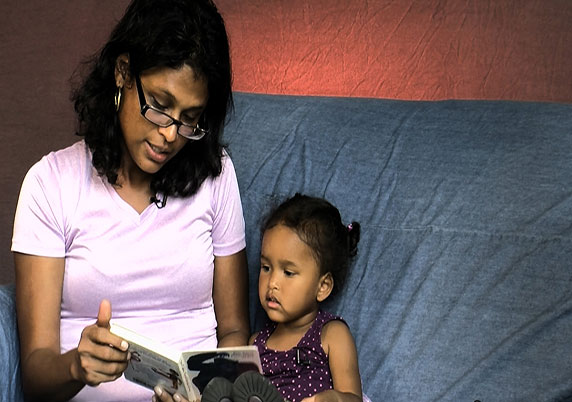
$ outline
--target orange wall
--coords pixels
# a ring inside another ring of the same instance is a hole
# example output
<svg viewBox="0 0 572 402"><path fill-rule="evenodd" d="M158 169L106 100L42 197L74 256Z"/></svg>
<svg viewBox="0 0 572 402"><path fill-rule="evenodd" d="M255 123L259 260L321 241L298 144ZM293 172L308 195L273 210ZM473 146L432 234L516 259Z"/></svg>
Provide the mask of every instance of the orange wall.
<svg viewBox="0 0 572 402"><path fill-rule="evenodd" d="M572 102L572 0L404 0L400 1L388 0L251 0L247 1L217 0L217 4L226 21L231 40L235 90L272 93L373 97L407 99L504 99Z"/></svg>
<svg viewBox="0 0 572 402"><path fill-rule="evenodd" d="M451 98L536 100L572 102L572 0L342 0L215 0L226 21L232 48L235 90L271 93L377 97L407 99L436 99ZM128 0L102 0L58 1L29 0L25 1L0 1L0 116L5 151L0 159L0 262L0 284L13 280L12 256L10 250L13 217L21 181L29 167L44 154L74 142L75 117L69 99L70 77L81 61L102 46L115 22L120 18Z"/></svg>

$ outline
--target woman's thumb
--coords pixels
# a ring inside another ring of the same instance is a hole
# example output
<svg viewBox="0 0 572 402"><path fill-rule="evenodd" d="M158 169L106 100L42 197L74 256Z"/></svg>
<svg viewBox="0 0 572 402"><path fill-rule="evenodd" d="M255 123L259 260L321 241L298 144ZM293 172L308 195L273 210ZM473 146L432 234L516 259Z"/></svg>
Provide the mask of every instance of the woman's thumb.
<svg viewBox="0 0 572 402"><path fill-rule="evenodd" d="M100 327L109 328L109 324L111 317L111 304L107 299L103 299L100 304L97 319L96 325Z"/></svg>

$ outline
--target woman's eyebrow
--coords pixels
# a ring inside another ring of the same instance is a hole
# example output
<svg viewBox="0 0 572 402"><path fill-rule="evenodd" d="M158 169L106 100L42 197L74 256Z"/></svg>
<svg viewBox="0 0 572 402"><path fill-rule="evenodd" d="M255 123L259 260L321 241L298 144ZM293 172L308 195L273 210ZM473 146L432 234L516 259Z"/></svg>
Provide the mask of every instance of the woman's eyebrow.
<svg viewBox="0 0 572 402"><path fill-rule="evenodd" d="M151 95L156 94L160 94L166 96L171 103L178 103L176 97L169 91L165 89L158 89L155 91L151 90ZM183 109L182 113L201 111L205 109L207 105L203 104L199 104L201 105L191 106Z"/></svg>

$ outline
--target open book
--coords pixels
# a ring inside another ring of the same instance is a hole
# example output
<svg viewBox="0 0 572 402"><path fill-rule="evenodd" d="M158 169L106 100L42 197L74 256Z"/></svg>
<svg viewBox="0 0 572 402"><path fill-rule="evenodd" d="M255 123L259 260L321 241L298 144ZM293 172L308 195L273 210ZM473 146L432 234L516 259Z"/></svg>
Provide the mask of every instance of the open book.
<svg viewBox="0 0 572 402"><path fill-rule="evenodd" d="M207 383L214 377L224 377L233 382L241 373L251 370L261 372L260 357L256 346L247 346L224 348L209 350L178 351L112 322L110 332L128 341L131 358L124 373L126 379L151 389L158 385L160 385L171 394L177 392L184 396L190 401L199 399Z"/></svg>

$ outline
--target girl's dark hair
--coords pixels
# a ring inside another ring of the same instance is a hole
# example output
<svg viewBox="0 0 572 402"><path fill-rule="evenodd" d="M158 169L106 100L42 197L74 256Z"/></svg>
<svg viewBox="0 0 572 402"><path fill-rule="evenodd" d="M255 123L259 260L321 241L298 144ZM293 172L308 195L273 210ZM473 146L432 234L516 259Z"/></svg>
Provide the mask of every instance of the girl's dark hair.
<svg viewBox="0 0 572 402"><path fill-rule="evenodd" d="M309 246L320 269L320 276L330 272L334 280L334 287L332 291L333 296L343 288L349 267L350 258L357 254L357 245L360 239L360 225L356 221L346 226L342 222L339 210L325 199L307 196L298 193L286 200L270 213L264 222L262 228L262 235L267 230L279 225L283 225L291 229L299 236L301 240Z"/></svg>
<svg viewBox="0 0 572 402"><path fill-rule="evenodd" d="M208 88L208 101L204 114L209 133L199 141L190 141L164 166L151 179L151 190L166 197L170 195L183 197L193 195L207 177L217 177L221 172L223 147L221 143L221 136L228 109L233 107L231 88L231 71L228 39L223 19L212 2L208 0L133 0L112 33L107 43L90 62L90 72L72 96L79 123L77 135L83 136L93 155L93 164L100 175L105 175L110 183L115 184L122 154L122 135L114 103L114 97L116 90L115 69L117 57L126 53L129 57L129 74L132 78L151 68L160 67L180 68L184 65L190 66L198 77L206 80Z"/></svg>

